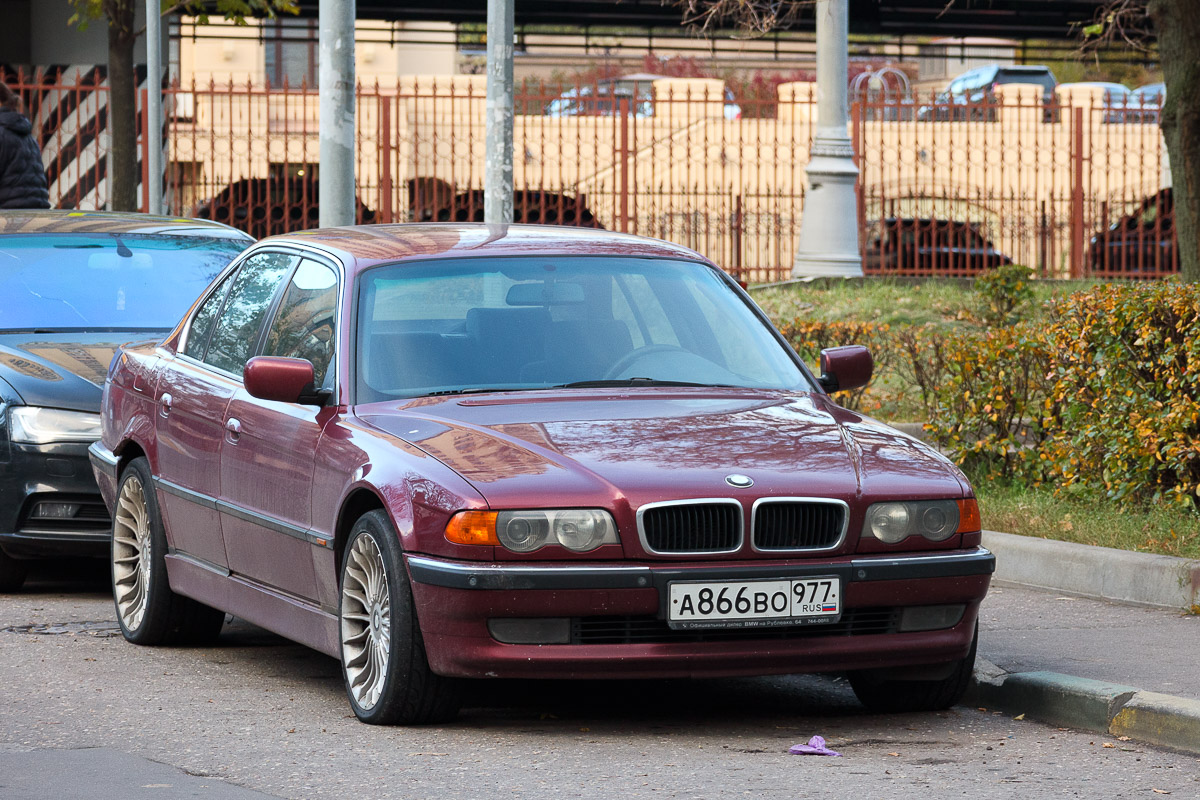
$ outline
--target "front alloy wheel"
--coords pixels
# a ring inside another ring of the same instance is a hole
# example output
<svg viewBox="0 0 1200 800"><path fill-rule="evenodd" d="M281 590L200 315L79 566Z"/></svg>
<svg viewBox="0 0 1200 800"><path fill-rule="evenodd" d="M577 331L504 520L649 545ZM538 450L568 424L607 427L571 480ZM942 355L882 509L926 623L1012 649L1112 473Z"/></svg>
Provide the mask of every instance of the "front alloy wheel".
<svg viewBox="0 0 1200 800"><path fill-rule="evenodd" d="M387 568L380 550L370 536L358 536L348 553L342 593L341 631L347 688L357 705L368 712L375 707L383 690L391 648L391 607Z"/></svg>
<svg viewBox="0 0 1200 800"><path fill-rule="evenodd" d="M452 719L457 713L459 701L458 682L434 674L430 669L398 537L385 511L377 510L365 514L353 525L342 562L340 609L340 636L344 684L354 713L361 721L372 724L420 724Z"/></svg>

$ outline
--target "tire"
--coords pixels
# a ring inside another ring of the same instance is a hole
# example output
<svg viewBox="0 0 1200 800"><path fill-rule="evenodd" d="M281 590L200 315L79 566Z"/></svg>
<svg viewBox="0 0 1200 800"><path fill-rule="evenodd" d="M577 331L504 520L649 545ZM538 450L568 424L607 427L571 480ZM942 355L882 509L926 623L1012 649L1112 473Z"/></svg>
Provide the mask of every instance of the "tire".
<svg viewBox="0 0 1200 800"><path fill-rule="evenodd" d="M965 693L973 672L978 640L978 623L967 657L952 663L950 673L947 677L935 680L892 680L880 679L879 675L887 670L851 672L849 676L851 686L857 697L869 711L880 713L891 713L944 710L956 704Z"/></svg>
<svg viewBox="0 0 1200 800"><path fill-rule="evenodd" d="M342 671L348 699L357 718L367 724L394 725L424 724L449 720L456 716L460 702L457 682L437 675L430 670L397 535L385 512L377 509L362 516L353 527L345 548L340 583L339 633L341 641Z"/></svg>
<svg viewBox="0 0 1200 800"><path fill-rule="evenodd" d="M130 462L122 474L118 487L110 552L110 569L118 622L126 640L138 645L205 644L215 639L224 623L224 613L172 591L169 585L165 562L167 542L147 459L140 457Z"/></svg>
<svg viewBox="0 0 1200 800"><path fill-rule="evenodd" d="M25 561L11 557L0 549L0 593L9 593L18 591L24 584L28 571L28 567Z"/></svg>

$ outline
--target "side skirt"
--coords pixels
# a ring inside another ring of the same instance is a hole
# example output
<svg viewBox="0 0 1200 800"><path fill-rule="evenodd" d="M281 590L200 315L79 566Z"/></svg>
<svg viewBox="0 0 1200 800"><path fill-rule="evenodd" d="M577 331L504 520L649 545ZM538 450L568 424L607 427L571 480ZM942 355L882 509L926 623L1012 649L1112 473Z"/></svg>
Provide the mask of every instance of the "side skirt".
<svg viewBox="0 0 1200 800"><path fill-rule="evenodd" d="M341 657L338 620L335 614L230 573L224 569L176 552L165 557L170 587L173 591L234 615L270 631L337 659Z"/></svg>

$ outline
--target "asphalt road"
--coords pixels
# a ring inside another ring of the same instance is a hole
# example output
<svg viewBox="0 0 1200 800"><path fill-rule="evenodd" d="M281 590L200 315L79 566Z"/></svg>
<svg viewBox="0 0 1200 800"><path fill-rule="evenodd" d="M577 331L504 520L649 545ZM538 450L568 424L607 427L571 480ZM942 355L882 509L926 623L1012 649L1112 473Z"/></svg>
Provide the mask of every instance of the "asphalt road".
<svg viewBox="0 0 1200 800"><path fill-rule="evenodd" d="M943 713L878 716L864 714L843 680L820 676L661 683L480 683L471 704L453 724L427 728L378 728L359 724L348 710L336 661L237 621L227 625L218 646L206 649L133 647L120 638L102 571L82 569L65 580L37 578L24 593L0 599L0 799L135 798L475 798L509 796L540 798L886 797L891 798L1105 798L1200 797L1200 759L1095 734L1057 729L962 706ZM982 652L989 655L989 627L998 638L1030 643L1028 611L1057 602L1052 595L1007 588L989 599ZM820 733L842 757L790 756L787 747Z"/></svg>

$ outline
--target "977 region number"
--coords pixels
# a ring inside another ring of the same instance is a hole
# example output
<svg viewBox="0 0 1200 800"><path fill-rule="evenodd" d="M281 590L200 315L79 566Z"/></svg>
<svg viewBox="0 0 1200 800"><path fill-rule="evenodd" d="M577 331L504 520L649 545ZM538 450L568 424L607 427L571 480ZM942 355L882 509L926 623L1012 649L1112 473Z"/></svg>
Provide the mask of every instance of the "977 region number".
<svg viewBox="0 0 1200 800"><path fill-rule="evenodd" d="M836 622L840 617L840 579L834 575L800 579L733 582L674 582L669 585L668 625L677 629L701 628L766 627L796 624L825 624Z"/></svg>

